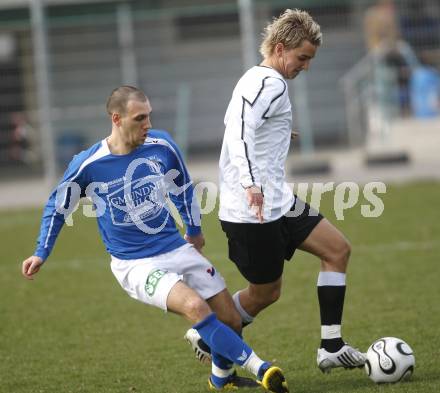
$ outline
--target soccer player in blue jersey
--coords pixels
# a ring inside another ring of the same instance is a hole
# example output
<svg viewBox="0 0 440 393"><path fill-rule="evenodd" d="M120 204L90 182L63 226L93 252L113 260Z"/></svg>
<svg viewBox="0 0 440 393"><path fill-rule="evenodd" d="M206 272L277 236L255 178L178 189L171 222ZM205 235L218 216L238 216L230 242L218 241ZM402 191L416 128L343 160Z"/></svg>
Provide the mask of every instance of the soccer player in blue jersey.
<svg viewBox="0 0 440 393"><path fill-rule="evenodd" d="M200 225L200 209L194 197L192 184L178 148L166 132L152 129L150 117L152 110L149 100L141 90L130 86L121 86L113 91L107 102L107 108L112 124L111 135L74 157L67 169L59 185L50 197L44 210L36 252L22 263L22 273L28 279L32 279L48 257L67 216L72 212L81 196L89 196L94 203L101 237L111 258L111 269L123 289L134 299L181 315L193 323L193 328L212 349L212 372L208 382L211 390L227 390L255 384L252 379L238 377L232 367L232 363L238 364L256 376L258 382L267 390L277 393L289 392L281 369L259 358L256 354L237 334L241 329L241 318L226 287L223 279L210 262L199 253L204 244L204 239ZM186 225L186 235L181 238L167 205L168 198L174 203Z"/></svg>

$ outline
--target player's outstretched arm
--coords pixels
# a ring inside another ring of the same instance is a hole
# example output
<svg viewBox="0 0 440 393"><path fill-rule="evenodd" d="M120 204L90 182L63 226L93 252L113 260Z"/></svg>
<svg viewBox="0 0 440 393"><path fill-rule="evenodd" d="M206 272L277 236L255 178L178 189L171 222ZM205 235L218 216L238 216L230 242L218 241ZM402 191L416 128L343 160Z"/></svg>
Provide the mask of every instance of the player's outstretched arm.
<svg viewBox="0 0 440 393"><path fill-rule="evenodd" d="M44 262L42 258L34 255L24 260L22 266L22 273L24 277L30 280L33 280L33 275L37 273L40 269L40 268L43 263Z"/></svg>

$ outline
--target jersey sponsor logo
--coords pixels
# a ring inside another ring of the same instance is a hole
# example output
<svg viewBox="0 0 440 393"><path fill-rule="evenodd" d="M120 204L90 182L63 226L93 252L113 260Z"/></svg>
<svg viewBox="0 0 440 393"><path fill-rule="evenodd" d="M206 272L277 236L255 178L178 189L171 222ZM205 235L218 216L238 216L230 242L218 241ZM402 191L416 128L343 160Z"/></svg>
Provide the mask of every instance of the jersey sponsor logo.
<svg viewBox="0 0 440 393"><path fill-rule="evenodd" d="M161 165L156 161L146 159L142 159L142 164L146 164L151 174L142 178L134 179L131 177L126 178L122 186L106 196L113 224L119 226L129 226L138 225L146 221L153 220L158 217L166 206L167 194L166 187L164 183L164 176ZM169 217L167 216L164 221Z"/></svg>
<svg viewBox="0 0 440 393"><path fill-rule="evenodd" d="M167 271L159 269L156 269L149 274L145 283L145 291L148 296L151 297L153 296L156 290L158 284L161 279L167 272Z"/></svg>
<svg viewBox="0 0 440 393"><path fill-rule="evenodd" d="M114 225L132 225L141 220L150 220L156 218L161 212L165 204L165 197L161 191L159 183L161 177L153 177L149 176L149 178L139 179L127 184L107 196L108 203ZM127 192L127 187L131 189Z"/></svg>

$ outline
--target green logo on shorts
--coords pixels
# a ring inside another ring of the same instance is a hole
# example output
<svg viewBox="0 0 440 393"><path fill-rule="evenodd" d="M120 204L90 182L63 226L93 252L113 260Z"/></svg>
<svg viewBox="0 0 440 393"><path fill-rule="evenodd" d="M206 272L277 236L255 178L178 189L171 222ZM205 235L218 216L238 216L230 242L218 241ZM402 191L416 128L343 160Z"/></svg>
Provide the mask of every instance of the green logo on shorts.
<svg viewBox="0 0 440 393"><path fill-rule="evenodd" d="M160 280L167 272L159 269L157 269L153 271L148 275L145 285L145 290L148 296L152 297L154 294L157 286Z"/></svg>

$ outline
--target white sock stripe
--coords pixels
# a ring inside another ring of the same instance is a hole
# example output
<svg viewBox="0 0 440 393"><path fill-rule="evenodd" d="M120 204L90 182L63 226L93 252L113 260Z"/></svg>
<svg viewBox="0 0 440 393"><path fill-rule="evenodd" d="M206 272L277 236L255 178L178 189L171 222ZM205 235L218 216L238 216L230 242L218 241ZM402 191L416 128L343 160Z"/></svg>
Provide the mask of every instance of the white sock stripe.
<svg viewBox="0 0 440 393"><path fill-rule="evenodd" d="M321 338L324 339L328 339L341 338L341 325L322 325L321 328Z"/></svg>
<svg viewBox="0 0 440 393"><path fill-rule="evenodd" d="M240 303L239 298L240 291L237 291L232 297L235 305L244 323L250 323L253 321L254 317L250 316L243 308Z"/></svg>
<svg viewBox="0 0 440 393"><path fill-rule="evenodd" d="M220 368L215 365L213 361L212 363L212 374L220 378L226 378L232 374L234 370L232 367L230 369L226 370Z"/></svg>
<svg viewBox="0 0 440 393"><path fill-rule="evenodd" d="M318 276L318 279L317 286L345 286L346 284L346 275L345 273L335 272L320 272Z"/></svg>

